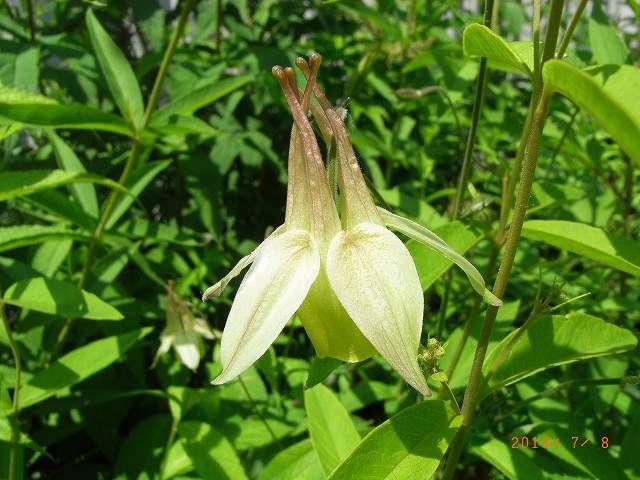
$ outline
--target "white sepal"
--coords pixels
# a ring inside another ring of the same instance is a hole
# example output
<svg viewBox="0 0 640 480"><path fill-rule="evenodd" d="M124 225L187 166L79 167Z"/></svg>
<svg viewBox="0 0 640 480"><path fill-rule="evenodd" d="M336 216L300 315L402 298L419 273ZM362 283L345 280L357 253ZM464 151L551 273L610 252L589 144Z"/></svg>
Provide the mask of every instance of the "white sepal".
<svg viewBox="0 0 640 480"><path fill-rule="evenodd" d="M411 256L403 243L392 233L382 226L366 221L336 235L330 245L327 258L327 272L331 286L349 315L362 333L376 349L405 380L424 395L431 394L417 359L422 329L424 300L419 278Z"/></svg>
<svg viewBox="0 0 640 480"><path fill-rule="evenodd" d="M221 346L222 373L211 382L214 384L222 384L234 379L264 354L302 303L306 296L320 269L320 256L317 248L308 231L302 230L288 230L281 234L266 240L261 244L258 254L240 286L236 295L222 335Z"/></svg>
<svg viewBox="0 0 640 480"><path fill-rule="evenodd" d="M485 302L495 306L501 306L503 302L487 289L486 289L483 277L473 265L461 255L448 246L442 239L422 225L378 207L378 211L386 225L400 232L430 248L435 250L454 263L464 271L470 282L473 289L482 296Z"/></svg>

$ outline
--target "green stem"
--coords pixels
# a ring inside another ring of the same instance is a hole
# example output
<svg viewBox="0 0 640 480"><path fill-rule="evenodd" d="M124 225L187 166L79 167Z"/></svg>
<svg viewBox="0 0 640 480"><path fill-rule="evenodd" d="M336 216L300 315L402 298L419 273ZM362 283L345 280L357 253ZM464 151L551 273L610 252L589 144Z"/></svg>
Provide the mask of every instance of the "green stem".
<svg viewBox="0 0 640 480"><path fill-rule="evenodd" d="M9 420L11 429L11 434L10 438L11 448L9 461L8 476L9 480L13 480L17 478L16 472L17 470L17 461L19 445L20 433L19 417L20 407L19 398L21 382L21 360L19 350L14 338L5 310L5 306L4 302L0 300L0 316L5 329L10 349L12 353L15 369L15 382L12 401L12 414Z"/></svg>
<svg viewBox="0 0 640 480"><path fill-rule="evenodd" d="M28 19L30 39L32 42L35 41L35 24L34 15L33 4L32 0L27 0Z"/></svg>
<svg viewBox="0 0 640 480"><path fill-rule="evenodd" d="M122 172L117 182L119 186L124 186L128 179L143 149L140 133L148 124L151 114L156 107L159 96L168 68L176 49L179 39L183 32L187 18L195 3L195 0L186 0L168 46L165 52L151 91L144 113L142 122L134 137L132 147ZM94 261L97 247L115 207L120 194L120 189L114 187L110 192L104 207L101 212L98 223L93 233L89 249L78 284L78 288L83 288L85 284ZM50 358L55 359L62 349L73 322L73 318L68 318L60 332Z"/></svg>
<svg viewBox="0 0 640 480"><path fill-rule="evenodd" d="M520 183L513 216L506 241L504 253L493 290L493 294L499 298L503 297L513 265L521 233L531 189L534 179L544 123L547 115L551 96L551 92L543 90L540 101L532 118L531 127L524 155ZM488 306L478 341L471 370L469 381L465 394L462 408L463 422L451 445L443 477L444 480L452 479L461 453L464 446L466 434L471 424L476 406L483 387L483 381L482 368L498 310L497 306Z"/></svg>
<svg viewBox="0 0 640 480"><path fill-rule="evenodd" d="M565 31L559 46L557 53L557 58L563 58L576 27L585 8L588 0L580 0L575 12L570 21L570 22Z"/></svg>
<svg viewBox="0 0 640 480"><path fill-rule="evenodd" d="M174 441L177 431L178 426L180 421L180 417L174 417L171 424L170 430L164 450L163 455L158 471L158 480L164 480L166 467L169 456L170 451Z"/></svg>
<svg viewBox="0 0 640 480"><path fill-rule="evenodd" d="M262 413L256 404L251 396L249 391L241 376L238 379L241 386L244 391L247 398L248 399L252 409L256 414L267 430L274 441L278 446L281 446L280 441Z"/></svg>

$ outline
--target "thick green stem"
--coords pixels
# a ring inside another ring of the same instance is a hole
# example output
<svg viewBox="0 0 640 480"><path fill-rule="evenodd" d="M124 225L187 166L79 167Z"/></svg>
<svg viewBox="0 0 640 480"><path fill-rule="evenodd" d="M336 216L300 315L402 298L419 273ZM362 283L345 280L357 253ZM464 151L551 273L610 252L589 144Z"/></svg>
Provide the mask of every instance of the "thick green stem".
<svg viewBox="0 0 640 480"><path fill-rule="evenodd" d="M19 417L20 405L19 398L21 382L21 360L18 347L13 337L12 331L7 317L5 311L5 304L0 299L0 316L5 329L10 349L12 353L15 369L15 383L13 392L12 407L12 413L9 419L11 430L10 441L11 447L8 472L8 479L13 480L17 478L16 474L17 468L20 432ZM0 298L2 297L0 291Z"/></svg>
<svg viewBox="0 0 640 480"><path fill-rule="evenodd" d="M142 124L135 135L130 153L118 181L119 186L125 185L143 149L140 133L148 124L151 114L156 107L159 96L168 68L176 49L179 39L183 32L187 18L195 3L195 0L186 0L184 6L164 55L145 108ZM120 196L120 188L114 187L111 191L102 210L96 227L93 233L87 256L85 260L81 275L77 285L80 289L84 287L95 258L96 249L108 224L110 218ZM51 354L51 359L55 359L62 349L73 322L73 318L68 318L61 330Z"/></svg>
<svg viewBox="0 0 640 480"><path fill-rule="evenodd" d="M498 298L502 298L506 288L517 250L532 185L534 179L544 123L549 107L551 93L545 90L534 113L523 159L521 179L513 215L505 247L505 251L500 266L493 291ZM462 407L463 423L452 443L443 478L448 480L452 478L465 441L466 434L471 424L478 399L483 387L484 378L482 374L482 368L498 310L498 307L488 306L480 334Z"/></svg>
<svg viewBox="0 0 640 480"><path fill-rule="evenodd" d="M35 30L35 22L34 15L33 4L32 0L27 0L28 19L29 27L30 40L34 43L36 35Z"/></svg>

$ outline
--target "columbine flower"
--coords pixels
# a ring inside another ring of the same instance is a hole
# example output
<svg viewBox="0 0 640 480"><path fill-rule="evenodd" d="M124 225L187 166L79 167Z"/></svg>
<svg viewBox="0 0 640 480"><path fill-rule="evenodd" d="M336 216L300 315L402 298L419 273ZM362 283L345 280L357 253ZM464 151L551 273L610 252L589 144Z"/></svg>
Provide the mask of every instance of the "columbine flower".
<svg viewBox="0 0 640 480"><path fill-rule="evenodd" d="M253 252L238 263L227 276L204 293L203 299L219 294L232 278L253 261L252 266L239 287L222 336L221 357L224 371L212 382L220 385L238 376L266 351L292 315L297 312L319 356L331 356L347 361L360 361L377 352L411 385L426 396L430 392L418 361L423 313L423 295L416 268L406 246L384 226L390 226L440 252L463 268L475 289L494 305L501 303L485 289L482 278L472 265L448 247L440 238L420 225L376 207L367 189L341 116L331 106L315 82L321 56L315 54L310 57L310 66L301 58L296 63L306 74L307 84L302 94L296 86L293 70L274 67L273 72L281 84L294 118L289 151L289 176L285 222ZM340 198L339 218L315 136L306 115L310 107L327 146L329 160L336 169ZM320 107L309 101L312 91L318 100Z"/></svg>
<svg viewBox="0 0 640 480"><path fill-rule="evenodd" d="M173 346L181 362L188 368L195 371L198 367L203 347L201 336L207 339L215 339L214 335L206 321L202 319L194 317L186 301L173 290L174 282L170 280L167 285L166 327L161 334L161 343L151 367L154 368L160 356L166 353Z"/></svg>

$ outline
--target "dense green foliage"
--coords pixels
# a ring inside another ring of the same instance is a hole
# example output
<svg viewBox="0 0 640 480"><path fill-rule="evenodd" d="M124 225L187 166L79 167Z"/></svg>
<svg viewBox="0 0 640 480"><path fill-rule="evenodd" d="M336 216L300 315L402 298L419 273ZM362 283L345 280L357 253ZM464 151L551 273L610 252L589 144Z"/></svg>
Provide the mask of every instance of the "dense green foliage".
<svg viewBox="0 0 640 480"><path fill-rule="evenodd" d="M325 57L319 79L330 101L346 108L349 133L377 203L433 230L481 271L488 285L494 283L513 201L508 178L519 179L518 145L532 137L524 159L539 158L518 251L479 375L484 379L475 395L480 403L458 464L458 478L640 478L640 398L637 338L640 322L640 134L639 5L627 0L636 17L606 16L599 1L588 3L564 55L539 63L545 46L531 41L532 6L513 0L497 2L499 24L491 30L481 25L482 13L460 10L459 2L414 0L365 2L184 0L171 8L157 0L94 2L28 0L21 9L6 1L0 12L0 309L4 323L0 336L0 477L61 479L84 478L283 479L434 478L463 420L450 394L463 401L486 307L451 261L415 241L407 240L425 295L423 343L435 336L446 347L438 369L448 374L429 379L434 395L424 400L379 356L354 364L318 358L298 318L294 316L268 352L237 381L216 387L209 383L220 371L219 341L239 278L219 297L201 303L200 295L284 221L291 116L271 69L317 50ZM453 204L472 115L480 57L488 57L488 78L471 161L471 172L458 216ZM532 153L537 123L525 119L545 99L550 101L538 152ZM197 366L168 349L172 342L187 342L201 353ZM568 3L561 25L564 32L577 5ZM543 1L542 17L554 14ZM174 335L189 328L189 339Z"/></svg>

